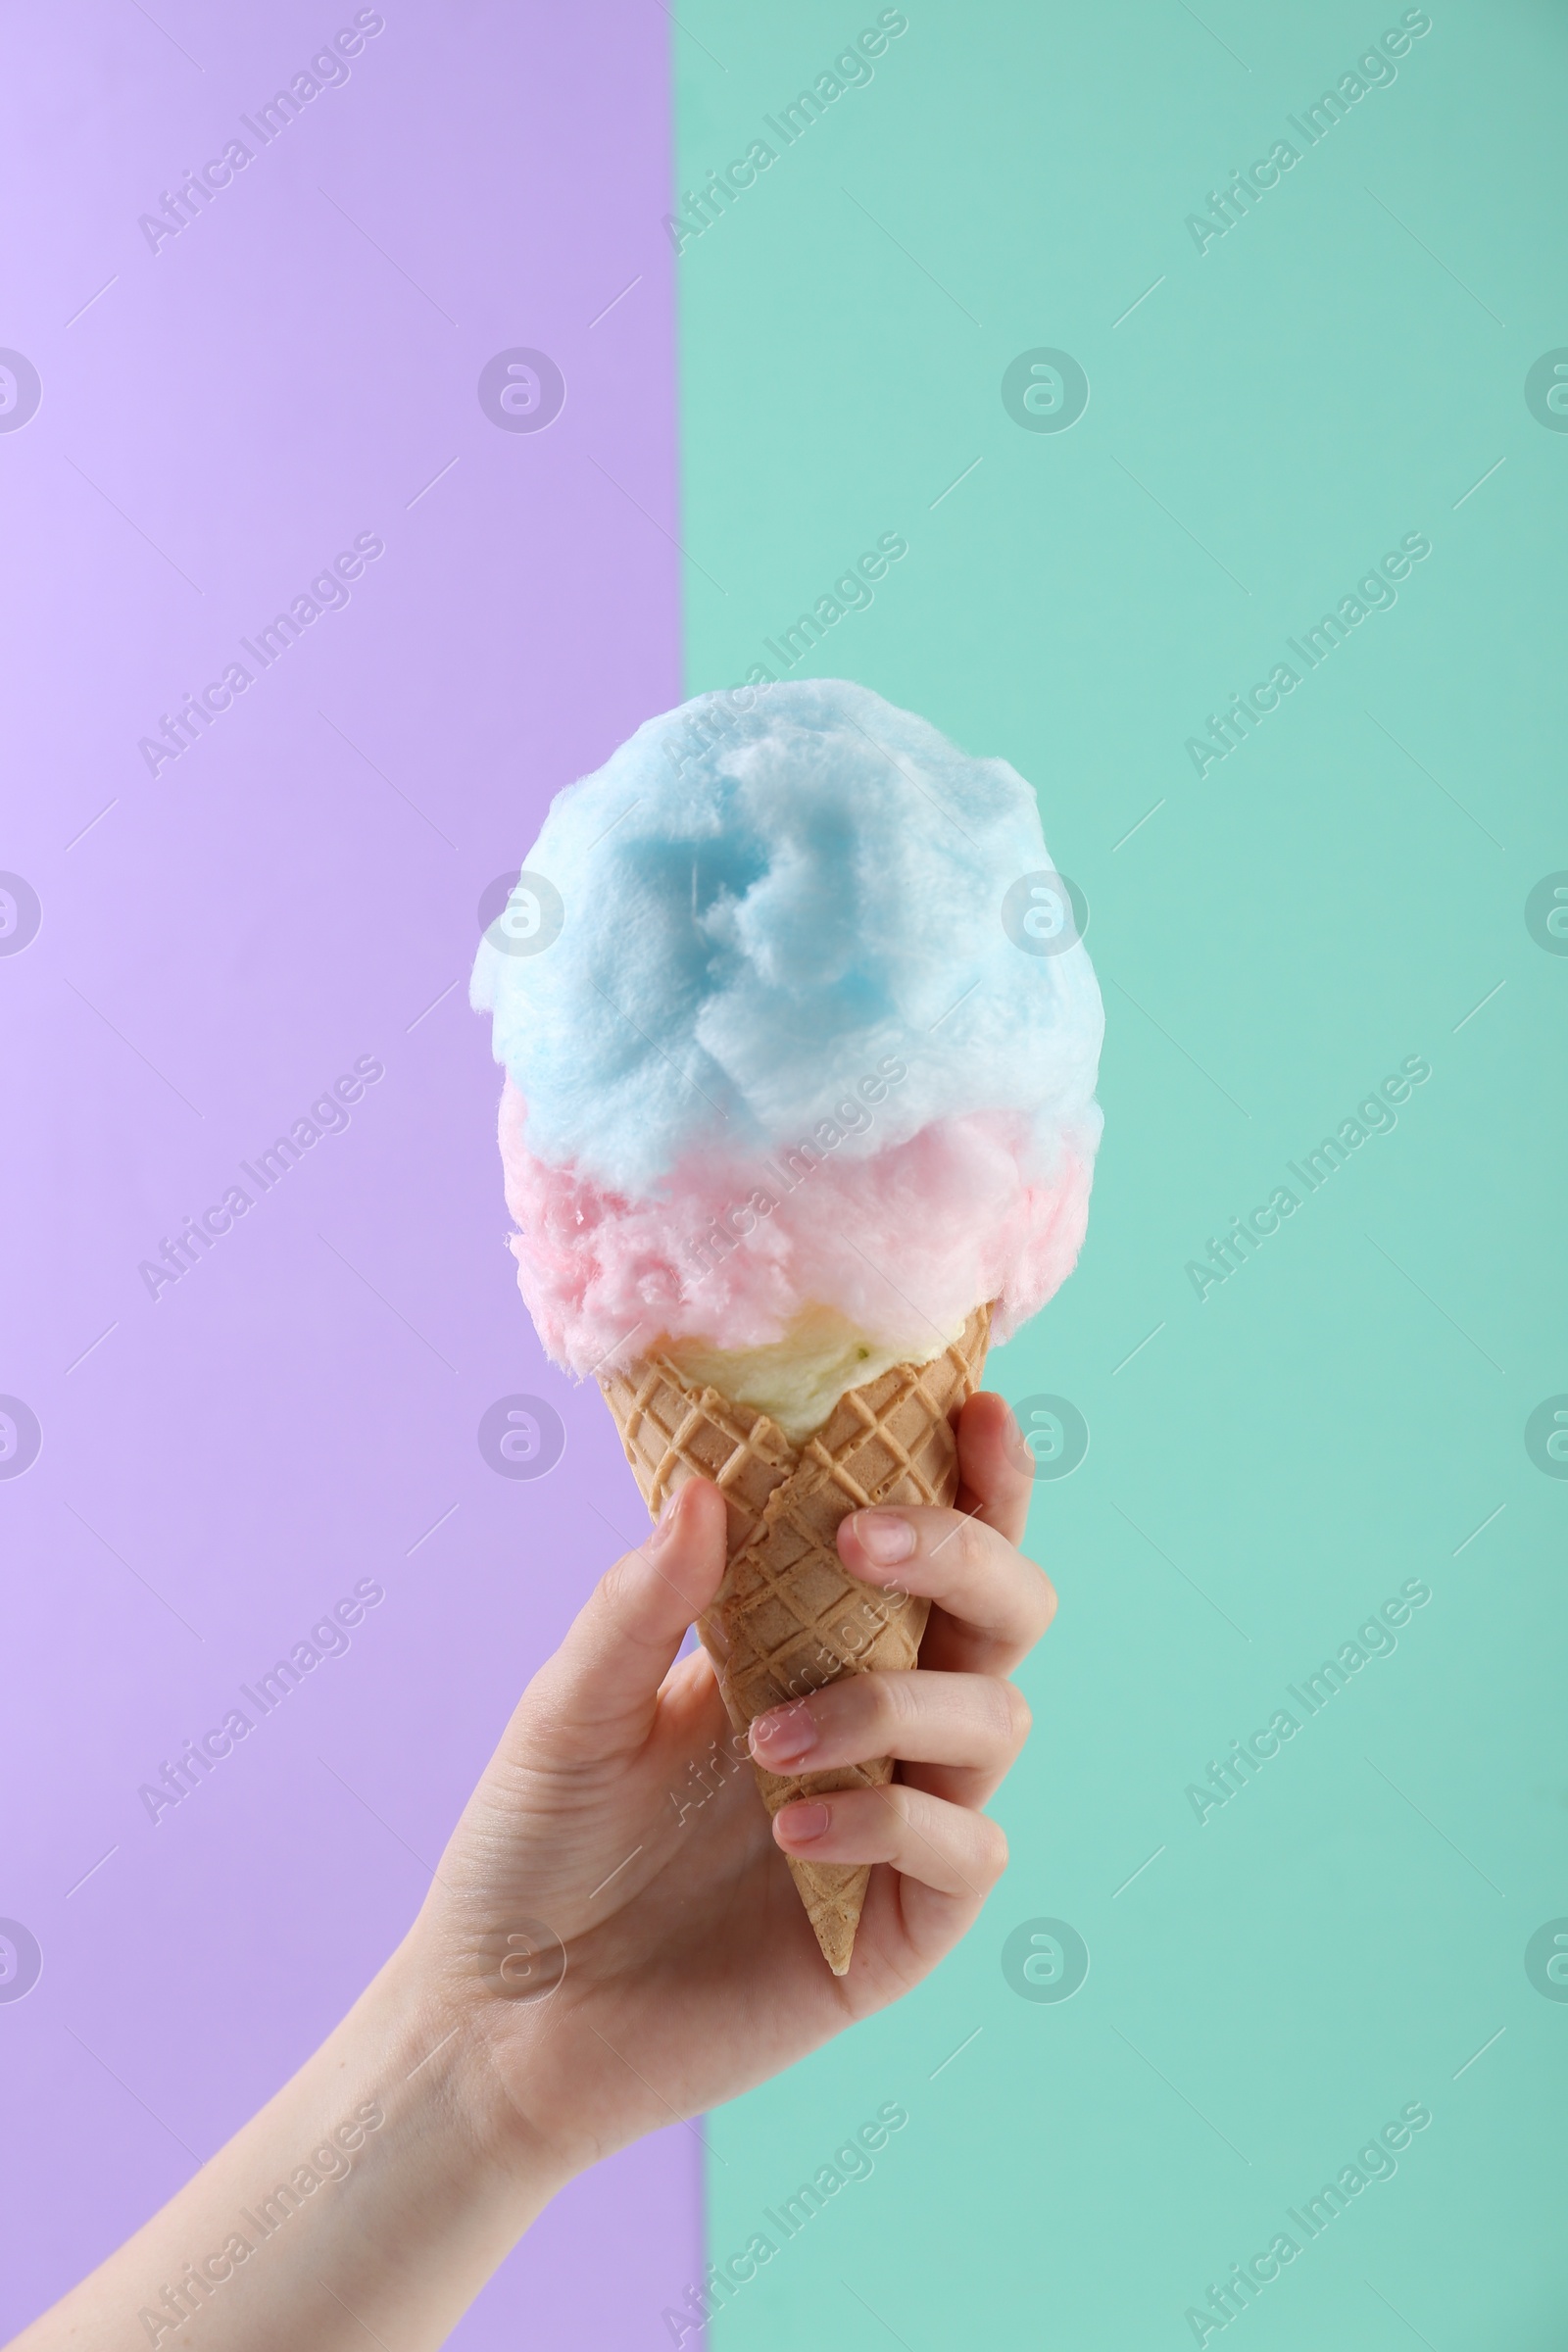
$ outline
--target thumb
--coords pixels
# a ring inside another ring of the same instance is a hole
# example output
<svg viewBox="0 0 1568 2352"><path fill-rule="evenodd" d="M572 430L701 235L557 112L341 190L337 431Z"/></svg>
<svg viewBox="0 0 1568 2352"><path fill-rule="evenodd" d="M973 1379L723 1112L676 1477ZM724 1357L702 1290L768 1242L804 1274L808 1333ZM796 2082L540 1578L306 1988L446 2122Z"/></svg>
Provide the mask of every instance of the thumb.
<svg viewBox="0 0 1568 2352"><path fill-rule="evenodd" d="M707 1480L690 1480L679 1488L643 1544L622 1556L602 1578L535 1687L552 1716L553 1744L575 1746L603 1754L608 1740L639 1742L651 1725L659 1690L692 1623L711 1603L722 1580L726 1556L727 1511L720 1492Z"/></svg>

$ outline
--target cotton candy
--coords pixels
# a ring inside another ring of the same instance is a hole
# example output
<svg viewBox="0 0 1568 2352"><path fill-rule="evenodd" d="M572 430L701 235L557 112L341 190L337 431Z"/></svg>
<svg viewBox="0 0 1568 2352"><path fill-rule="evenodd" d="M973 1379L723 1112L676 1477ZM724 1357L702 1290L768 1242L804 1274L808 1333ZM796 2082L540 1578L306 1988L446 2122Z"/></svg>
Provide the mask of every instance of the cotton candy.
<svg viewBox="0 0 1568 2352"><path fill-rule="evenodd" d="M701 697L643 725L598 771L557 796L513 899L528 919L487 932L473 971L472 1003L493 1014L494 1051L506 1069L500 1138L521 1290L551 1357L581 1375L663 1342L705 1351L780 1350L811 1368L785 1402L794 1420L881 1361L929 1359L987 1299L1004 1339L1066 1278L1081 1245L1102 1116L1094 1098L1103 1013L1087 952L1072 930L1043 941L1029 909L1051 869L1033 791L1004 760L968 758L924 720L844 681L802 681Z"/></svg>

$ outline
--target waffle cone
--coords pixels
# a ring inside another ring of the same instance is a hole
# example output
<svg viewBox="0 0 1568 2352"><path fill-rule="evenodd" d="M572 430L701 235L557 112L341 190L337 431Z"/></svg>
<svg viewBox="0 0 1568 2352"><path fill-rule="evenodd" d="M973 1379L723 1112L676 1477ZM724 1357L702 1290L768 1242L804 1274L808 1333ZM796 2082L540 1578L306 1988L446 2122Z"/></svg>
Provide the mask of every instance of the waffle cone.
<svg viewBox="0 0 1568 2352"><path fill-rule="evenodd" d="M649 1512L657 1518L669 1494L690 1477L710 1478L724 1494L728 1512L728 1568L715 1601L699 1626L735 1731L744 1735L755 1716L853 1674L914 1666L930 1602L860 1584L844 1570L836 1548L836 1529L848 1512L871 1504L952 1505L958 1486L953 1416L979 1384L989 1339L990 1307L973 1311L959 1337L929 1364L901 1364L844 1396L815 1434L794 1446L769 1417L706 1387L689 1387L666 1357L657 1354L599 1377ZM870 1874L869 1866L815 1864L788 1856L788 1865L828 1965L837 1976L847 1973ZM798 1797L892 1781L893 1763L881 1758L869 1764L794 1776L753 1769L770 1816Z"/></svg>

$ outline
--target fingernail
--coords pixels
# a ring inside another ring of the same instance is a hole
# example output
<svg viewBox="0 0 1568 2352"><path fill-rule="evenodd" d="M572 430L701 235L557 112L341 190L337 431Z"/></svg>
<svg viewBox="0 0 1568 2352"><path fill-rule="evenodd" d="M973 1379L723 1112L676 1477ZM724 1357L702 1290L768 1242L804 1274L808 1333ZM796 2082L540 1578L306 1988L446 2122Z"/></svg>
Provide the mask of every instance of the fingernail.
<svg viewBox="0 0 1568 2352"><path fill-rule="evenodd" d="M906 1559L914 1552L917 1539L912 1525L899 1513L877 1510L862 1510L855 1516L855 1535L870 1559L878 1565L894 1565Z"/></svg>
<svg viewBox="0 0 1568 2352"><path fill-rule="evenodd" d="M751 1740L754 1752L763 1750L767 1759L780 1764L798 1762L811 1752L817 1743L817 1731L809 1709L803 1699L769 1711L755 1719L751 1727Z"/></svg>
<svg viewBox="0 0 1568 2352"><path fill-rule="evenodd" d="M673 1530L674 1521L678 1510L680 1496L678 1490L667 1496L659 1518L646 1543L645 1549L651 1552L660 1549L668 1540Z"/></svg>
<svg viewBox="0 0 1568 2352"><path fill-rule="evenodd" d="M821 1837L830 1825L831 1809L823 1803L797 1803L784 1808L777 1817L791 1842L808 1842Z"/></svg>

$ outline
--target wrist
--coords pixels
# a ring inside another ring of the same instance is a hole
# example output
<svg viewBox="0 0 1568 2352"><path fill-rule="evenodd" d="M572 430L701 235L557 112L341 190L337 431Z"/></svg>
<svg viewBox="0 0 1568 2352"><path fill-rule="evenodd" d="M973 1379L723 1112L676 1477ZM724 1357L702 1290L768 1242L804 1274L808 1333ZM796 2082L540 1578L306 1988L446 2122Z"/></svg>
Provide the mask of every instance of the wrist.
<svg viewBox="0 0 1568 2352"><path fill-rule="evenodd" d="M504 1979L493 1984L477 1966L471 1973L455 1967L443 1937L429 1936L421 1920L393 1954L346 2022L366 2010L384 2048L390 2106L456 2192L489 2205L518 2234L570 2179L598 2158L598 2147L562 2145L536 2119L534 2050L548 2027L539 2011L546 2004L514 1998Z"/></svg>

